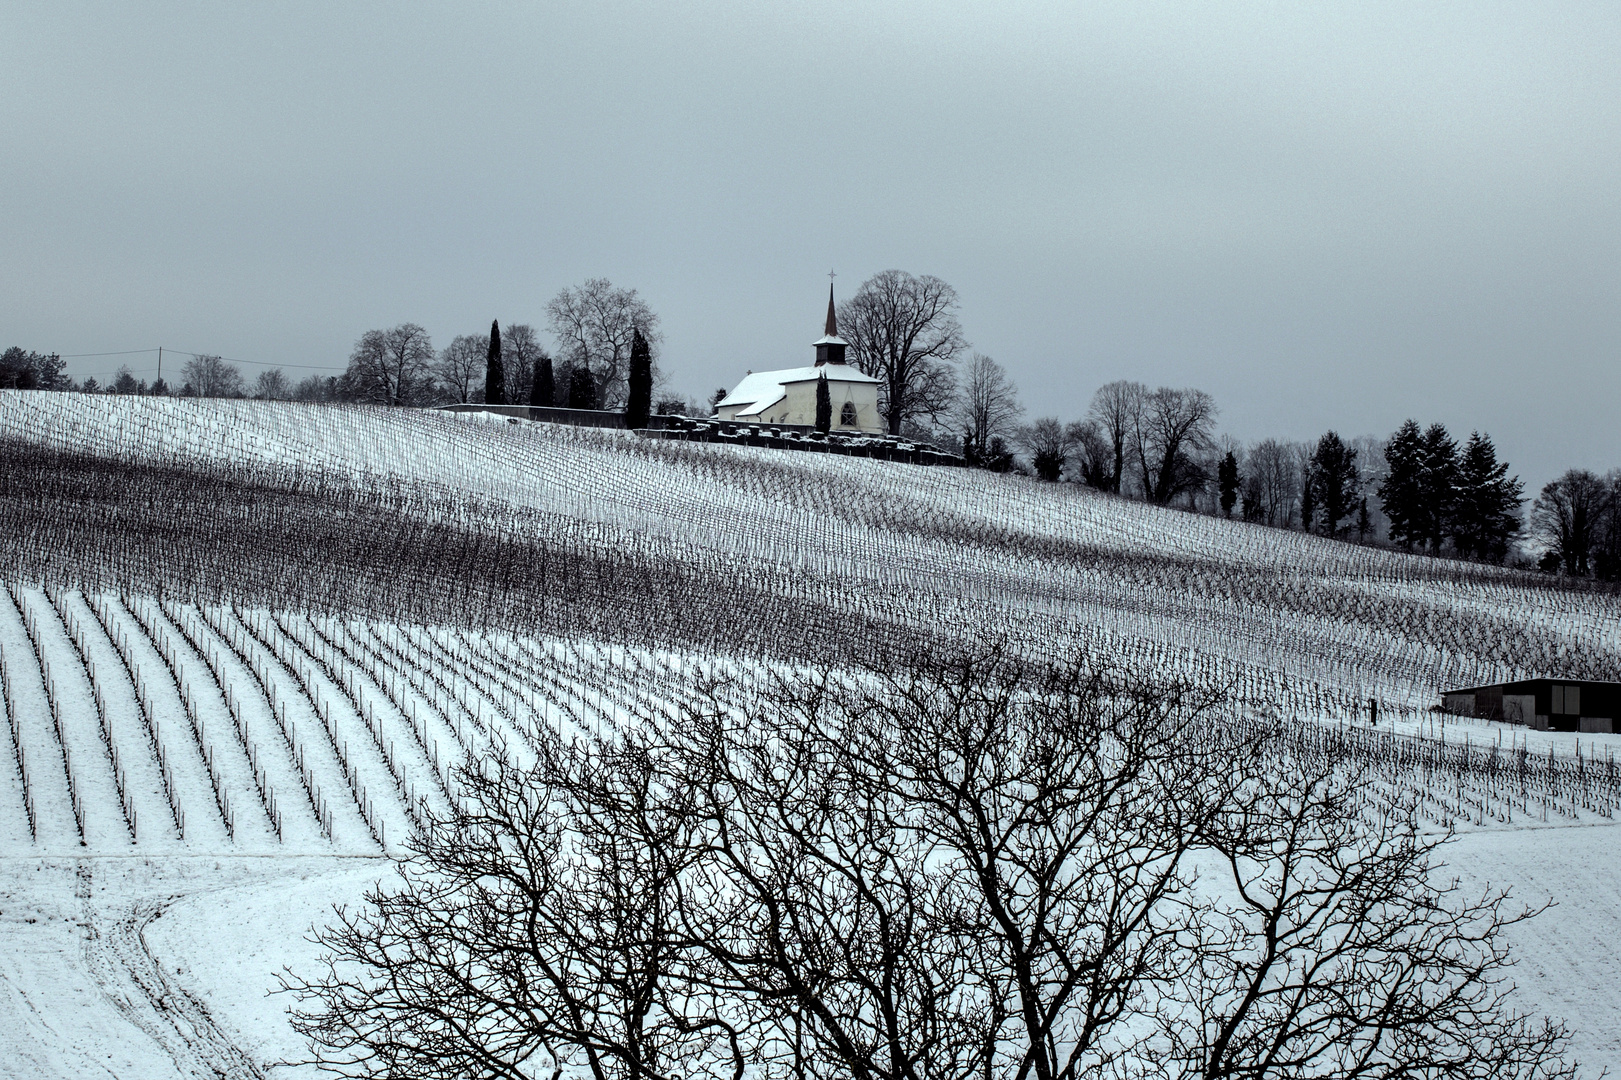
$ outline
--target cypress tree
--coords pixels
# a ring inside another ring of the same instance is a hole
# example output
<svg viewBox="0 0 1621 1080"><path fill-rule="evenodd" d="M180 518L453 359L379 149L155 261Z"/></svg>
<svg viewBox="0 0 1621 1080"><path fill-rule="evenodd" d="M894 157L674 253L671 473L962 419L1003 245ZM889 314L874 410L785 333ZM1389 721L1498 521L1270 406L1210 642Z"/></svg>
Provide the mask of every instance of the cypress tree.
<svg viewBox="0 0 1621 1080"><path fill-rule="evenodd" d="M1384 512L1390 523L1390 539L1410 550L1415 542L1423 538L1424 532L1420 492L1421 455L1423 436L1415 420L1407 419L1387 442L1384 453L1389 470L1377 491Z"/></svg>
<svg viewBox="0 0 1621 1080"><path fill-rule="evenodd" d="M626 424L629 429L646 429L651 414L652 366L649 344L638 328L633 328L633 337L629 362L626 413Z"/></svg>
<svg viewBox="0 0 1621 1080"><path fill-rule="evenodd" d="M1363 496L1359 501L1357 522L1358 538L1359 543L1364 542L1372 527L1368 509L1367 497Z"/></svg>
<svg viewBox="0 0 1621 1080"><path fill-rule="evenodd" d="M1219 464L1217 476L1221 509L1224 517L1230 518L1234 507L1237 502L1241 484L1238 465L1235 455L1230 449Z"/></svg>
<svg viewBox="0 0 1621 1080"><path fill-rule="evenodd" d="M491 405L507 405L501 343L498 321L492 321L487 359L485 394L485 403Z"/></svg>
<svg viewBox="0 0 1621 1080"><path fill-rule="evenodd" d="M542 356L534 362L531 384L529 405L534 406L551 407L554 403L554 380L552 359L548 356Z"/></svg>
<svg viewBox="0 0 1621 1080"><path fill-rule="evenodd" d="M568 389L568 407L578 409L595 409L597 405L595 383L588 368L583 364L575 364L570 371Z"/></svg>
<svg viewBox="0 0 1621 1080"><path fill-rule="evenodd" d="M826 433L830 431L832 419L832 406L829 386L825 370L819 377L816 388L815 429L819 432Z"/></svg>
<svg viewBox="0 0 1621 1080"><path fill-rule="evenodd" d="M1303 478L1300 510L1302 529L1308 532L1312 531L1315 514L1315 502L1313 476L1308 468Z"/></svg>

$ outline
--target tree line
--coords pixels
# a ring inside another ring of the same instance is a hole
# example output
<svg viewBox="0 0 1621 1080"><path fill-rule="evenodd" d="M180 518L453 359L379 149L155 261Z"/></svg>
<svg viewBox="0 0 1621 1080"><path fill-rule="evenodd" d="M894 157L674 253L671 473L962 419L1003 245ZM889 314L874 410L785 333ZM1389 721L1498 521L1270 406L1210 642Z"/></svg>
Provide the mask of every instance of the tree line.
<svg viewBox="0 0 1621 1080"><path fill-rule="evenodd" d="M942 445L976 467L1082 483L1104 492L1361 542L1386 541L1404 549L1502 563L1523 539L1541 551L1542 570L1621 579L1621 470L1603 476L1574 469L1544 487L1525 516L1523 486L1500 460L1489 435L1473 431L1461 447L1442 425L1407 421L1388 438L1345 439L1330 430L1313 444L1264 439L1245 446L1216 434L1217 405L1206 391L1117 380L1097 390L1084 417L1067 423L1049 415L1026 422L1015 384L997 360L971 349L959 320L956 290L939 278L888 269L868 279L837 310L851 365L879 380L879 410L890 434ZM395 405L478 403L626 410L640 426L652 412L708 413L728 388L713 393L707 407L658 394L659 317L636 292L600 278L562 289L546 306L555 356L530 324L492 325L490 333L460 335L436 351L425 328L413 323L367 331L357 342L342 376L313 375L293 385L280 369L265 370L250 387L236 365L210 355L191 356L174 391L160 381L149 387L123 368L108 387L67 378L60 358L11 348L0 359L0 386ZM817 427L831 426L830 406L819 386Z"/></svg>

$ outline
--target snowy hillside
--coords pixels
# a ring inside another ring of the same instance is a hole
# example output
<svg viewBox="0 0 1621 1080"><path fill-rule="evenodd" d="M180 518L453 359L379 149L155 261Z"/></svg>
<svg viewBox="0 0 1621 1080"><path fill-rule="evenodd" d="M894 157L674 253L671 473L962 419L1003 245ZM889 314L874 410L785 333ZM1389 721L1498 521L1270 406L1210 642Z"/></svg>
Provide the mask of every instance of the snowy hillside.
<svg viewBox="0 0 1621 1080"><path fill-rule="evenodd" d="M764 671L810 664L857 670L918 649L997 640L1032 656L1077 656L1222 692L1236 717L1298 721L1302 750L1377 762L1382 798L1417 806L1428 821L1467 830L1459 871L1538 895L1610 888L1621 786L1613 758L1621 736L1526 733L1473 723L1439 724L1427 713L1441 687L1550 673L1611 680L1621 671L1621 599L1534 575L1402 555L1158 508L1022 478L803 453L649 441L633 435L432 412L0 391L0 541L10 556L0 574L0 694L12 748L0 761L0 853L9 887L0 910L12 1023L0 1044L24 1075L81 1075L96 1064L114 1075L256 1075L265 1060L297 1051L275 1002L259 998L277 964L304 954L297 934L398 852L421 814L453 797L452 768L500 743L521 748L545 727L610 724L675 710L716 677L743 702ZM1557 1009L1616 986L1616 949L1565 943L1617 940L1613 903L1572 906L1533 924L1548 985L1527 1000ZM1621 1003L1574 1017L1588 1062L1621 1061ZM186 931L232 915L229 956L214 955ZM1580 849L1581 867L1550 867L1532 857ZM1360 727L1369 697L1380 701L1381 730ZM83 1000L82 1022L61 1021L54 1011Z"/></svg>

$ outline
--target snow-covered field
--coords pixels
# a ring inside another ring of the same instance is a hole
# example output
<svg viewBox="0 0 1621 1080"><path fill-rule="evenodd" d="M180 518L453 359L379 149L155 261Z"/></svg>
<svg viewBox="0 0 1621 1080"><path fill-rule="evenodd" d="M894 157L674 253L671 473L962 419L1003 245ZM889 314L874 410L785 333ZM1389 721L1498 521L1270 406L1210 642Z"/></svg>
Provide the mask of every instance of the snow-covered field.
<svg viewBox="0 0 1621 1080"><path fill-rule="evenodd" d="M1456 872L1559 905L1517 932L1524 1005L1568 1020L1586 1064L1621 1066L1621 841L1615 737L1538 733L1430 716L1439 688L1538 673L1613 679L1621 668L1621 603L1607 591L1566 589L1537 576L1407 556L1125 502L1068 485L805 453L643 441L632 435L410 411L0 391L0 540L14 555L0 571L0 663L9 752L0 754L0 945L7 1015L0 1027L0 1071L19 1076L293 1075L275 1062L299 1054L280 997L265 998L279 965L309 959L305 930L386 870L423 808L444 805L452 766L501 742L520 747L543 726L608 723L679 708L706 678L748 689L765 671L803 664L879 664L909 645L998 640L1032 655L1075 655L1221 690L1240 710L1281 714L1380 762L1384 786L1462 834L1449 855ZM1356 726L1370 697L1380 700L1381 732Z"/></svg>

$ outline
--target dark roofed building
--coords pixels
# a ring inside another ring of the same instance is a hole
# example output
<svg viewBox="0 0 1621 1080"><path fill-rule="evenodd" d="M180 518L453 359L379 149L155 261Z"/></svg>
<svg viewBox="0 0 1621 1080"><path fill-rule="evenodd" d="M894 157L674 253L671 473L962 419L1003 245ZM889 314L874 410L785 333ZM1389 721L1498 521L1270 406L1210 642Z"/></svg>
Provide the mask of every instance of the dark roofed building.
<svg viewBox="0 0 1621 1080"><path fill-rule="evenodd" d="M1541 730L1611 733L1617 731L1617 720L1621 715L1621 683L1612 682L1541 678L1445 691L1442 695L1442 708L1454 714L1523 725Z"/></svg>

